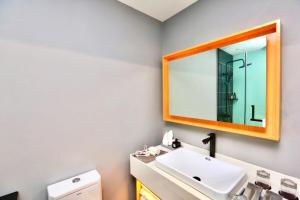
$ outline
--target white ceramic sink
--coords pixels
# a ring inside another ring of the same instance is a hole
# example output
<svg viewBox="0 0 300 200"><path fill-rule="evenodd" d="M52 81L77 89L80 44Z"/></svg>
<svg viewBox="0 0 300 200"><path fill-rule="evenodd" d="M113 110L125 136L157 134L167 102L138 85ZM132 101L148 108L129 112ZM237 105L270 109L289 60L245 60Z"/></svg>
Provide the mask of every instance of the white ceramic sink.
<svg viewBox="0 0 300 200"><path fill-rule="evenodd" d="M158 167L164 171L186 183L202 193L215 200L223 200L228 199L231 193L245 181L246 174L244 170L237 166L209 157L185 148L181 148L157 157L155 162Z"/></svg>

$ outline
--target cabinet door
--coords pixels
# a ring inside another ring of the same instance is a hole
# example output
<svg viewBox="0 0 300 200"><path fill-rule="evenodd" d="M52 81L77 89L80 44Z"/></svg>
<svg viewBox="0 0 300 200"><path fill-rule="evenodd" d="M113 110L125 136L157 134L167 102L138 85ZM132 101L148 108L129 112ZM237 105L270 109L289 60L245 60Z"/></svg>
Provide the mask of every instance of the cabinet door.
<svg viewBox="0 0 300 200"><path fill-rule="evenodd" d="M143 198L141 198L142 196L142 190L145 193L148 198L145 199L160 200L160 198L158 197L147 188L138 180L136 178L136 200L139 200Z"/></svg>

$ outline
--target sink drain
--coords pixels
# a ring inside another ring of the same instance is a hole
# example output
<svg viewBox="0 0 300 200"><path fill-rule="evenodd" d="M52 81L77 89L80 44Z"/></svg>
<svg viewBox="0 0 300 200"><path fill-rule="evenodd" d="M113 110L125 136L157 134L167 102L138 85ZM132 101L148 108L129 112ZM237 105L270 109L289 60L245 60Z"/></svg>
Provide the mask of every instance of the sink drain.
<svg viewBox="0 0 300 200"><path fill-rule="evenodd" d="M202 179L197 176L192 177L198 181L202 181L200 180Z"/></svg>

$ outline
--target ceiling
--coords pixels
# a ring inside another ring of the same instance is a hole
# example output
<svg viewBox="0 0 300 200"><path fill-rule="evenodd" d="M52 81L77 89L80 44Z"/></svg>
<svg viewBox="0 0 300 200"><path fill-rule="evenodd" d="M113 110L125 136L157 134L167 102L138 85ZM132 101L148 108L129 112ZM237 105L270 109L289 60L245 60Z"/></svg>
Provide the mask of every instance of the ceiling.
<svg viewBox="0 0 300 200"><path fill-rule="evenodd" d="M265 47L266 47L266 36L263 36L259 37L248 40L238 43L221 48L223 50L232 55L235 55L246 52L249 52L261 49Z"/></svg>
<svg viewBox="0 0 300 200"><path fill-rule="evenodd" d="M198 1L199 0L118 0L118 1L127 5L139 11L156 19L162 22L163 22L180 12L194 3Z"/></svg>

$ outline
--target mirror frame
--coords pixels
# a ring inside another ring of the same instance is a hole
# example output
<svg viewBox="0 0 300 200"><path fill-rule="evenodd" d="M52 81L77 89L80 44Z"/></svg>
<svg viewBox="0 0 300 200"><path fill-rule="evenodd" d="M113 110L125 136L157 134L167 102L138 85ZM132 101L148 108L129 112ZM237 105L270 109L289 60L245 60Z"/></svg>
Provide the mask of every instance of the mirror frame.
<svg viewBox="0 0 300 200"><path fill-rule="evenodd" d="M163 56L162 62L163 62L162 72L163 84L163 120L167 122L171 122L188 125L211 129L233 133L271 140L275 141L279 141L280 137L280 123L281 89L281 43L280 20L276 20L271 22L249 29L224 37L189 48ZM202 52L222 47L247 40L264 35L267 35L267 57L266 98L266 127L259 127L247 125L236 124L227 122L215 121L177 116L170 115L169 110L169 80L168 65L170 61L189 56Z"/></svg>

